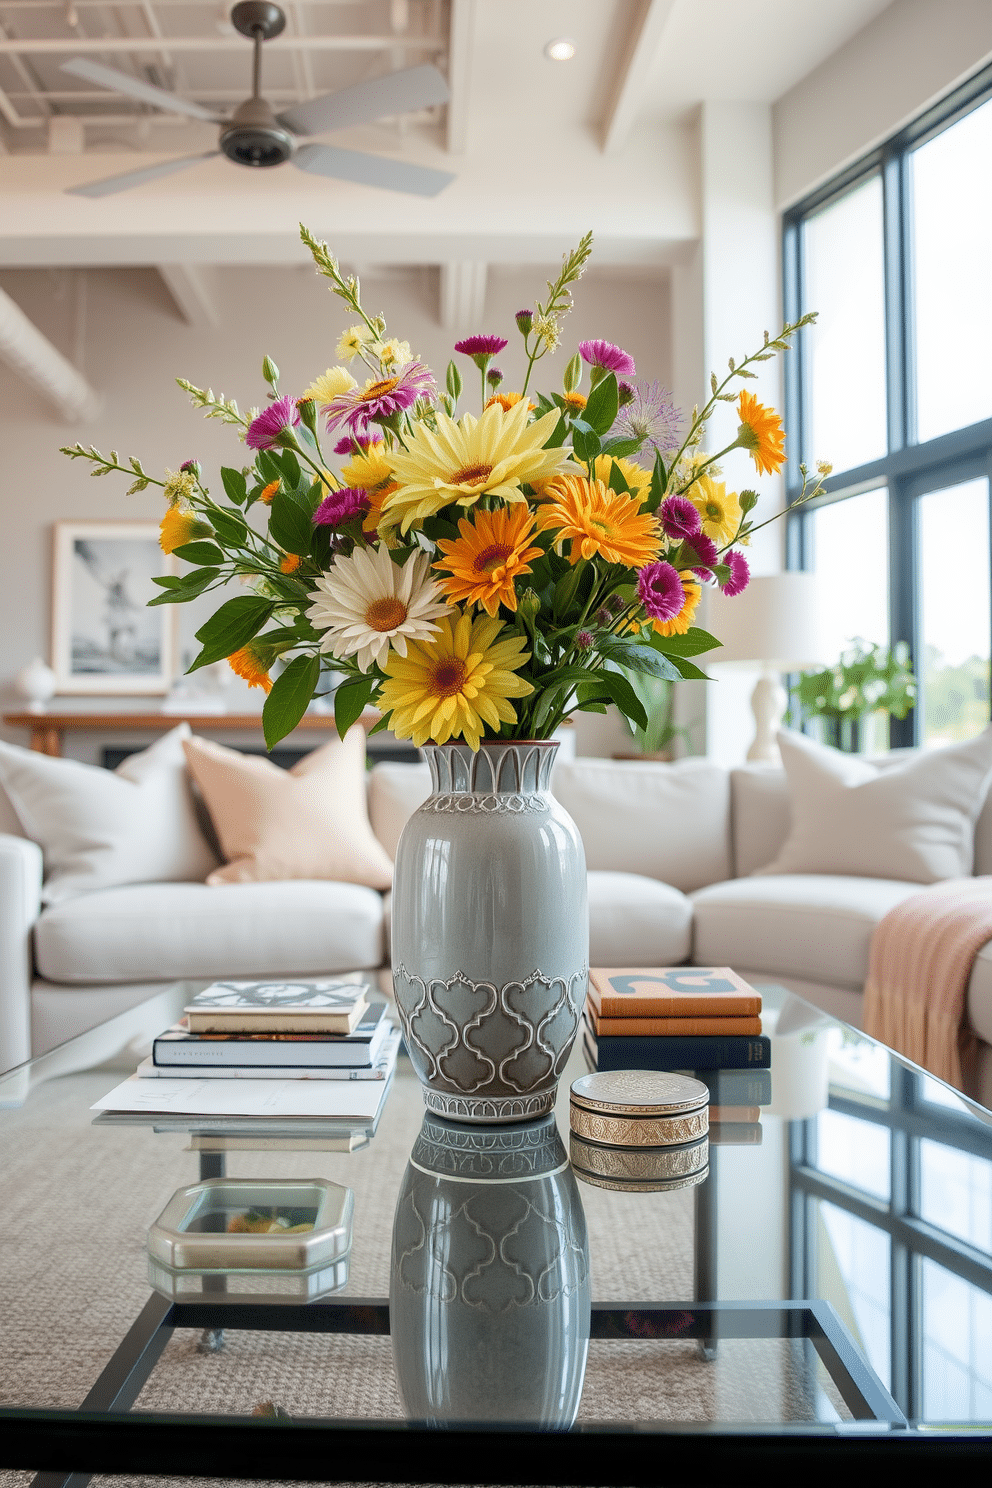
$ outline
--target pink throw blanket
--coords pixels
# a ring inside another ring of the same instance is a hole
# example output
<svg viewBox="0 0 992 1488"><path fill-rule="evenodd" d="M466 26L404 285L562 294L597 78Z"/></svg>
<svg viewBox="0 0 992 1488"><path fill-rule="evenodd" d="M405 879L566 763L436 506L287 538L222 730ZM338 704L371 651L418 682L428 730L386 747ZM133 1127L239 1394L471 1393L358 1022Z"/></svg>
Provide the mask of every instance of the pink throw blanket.
<svg viewBox="0 0 992 1488"><path fill-rule="evenodd" d="M992 876L955 879L935 884L899 904L879 922L872 939L863 1015L864 1031L966 1093L973 1089L976 1036L967 1025L966 995L975 955L992 937Z"/></svg>

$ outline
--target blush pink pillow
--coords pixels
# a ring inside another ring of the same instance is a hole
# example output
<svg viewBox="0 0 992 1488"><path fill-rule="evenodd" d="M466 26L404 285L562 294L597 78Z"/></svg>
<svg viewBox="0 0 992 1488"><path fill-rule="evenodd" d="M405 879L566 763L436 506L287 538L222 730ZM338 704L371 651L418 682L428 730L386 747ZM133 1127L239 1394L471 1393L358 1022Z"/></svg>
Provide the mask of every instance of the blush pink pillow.
<svg viewBox="0 0 992 1488"><path fill-rule="evenodd" d="M345 881L384 890L392 883L392 861L369 827L366 803L364 730L356 725L343 741L335 738L303 758L287 772L264 758L244 754L199 737L182 740L189 770L201 792L227 863L206 878L209 885L297 879Z"/></svg>

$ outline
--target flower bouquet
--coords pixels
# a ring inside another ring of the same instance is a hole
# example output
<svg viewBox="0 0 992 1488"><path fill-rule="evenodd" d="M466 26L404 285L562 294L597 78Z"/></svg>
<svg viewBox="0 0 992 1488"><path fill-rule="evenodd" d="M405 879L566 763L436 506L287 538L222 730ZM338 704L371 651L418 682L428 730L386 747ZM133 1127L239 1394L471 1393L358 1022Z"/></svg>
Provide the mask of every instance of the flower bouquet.
<svg viewBox="0 0 992 1488"><path fill-rule="evenodd" d="M515 316L527 366L522 388L507 392L496 359L508 344L503 336L477 334L457 343L443 383L362 304L359 283L303 228L302 239L352 321L337 343L337 362L298 394L281 394L276 364L263 360L268 406L243 413L235 401L179 380L197 408L237 429L247 451L245 462L220 470L223 495L211 493L199 462L190 459L158 481L132 456L125 461L77 444L62 452L92 462L94 476L123 470L134 492L158 484L169 504L161 523L161 547L189 565L180 575L161 576L155 604L183 603L240 579L248 590L226 600L196 634L202 646L189 671L226 659L237 674L266 691L262 725L269 748L296 726L319 687L322 669L338 673L334 715L342 736L370 704L382 712L378 726L414 743L549 738L570 713L615 705L636 727L647 723L644 707L625 672L672 680L705 676L693 659L720 642L692 623L705 585L717 585L730 596L745 589L755 491L731 492L719 477L719 459L735 447L748 451L758 474L777 472L784 460L782 422L746 389L727 390L782 349L809 316L788 326L711 384L711 399L685 421L658 383L635 383L634 359L607 340L583 341L565 368L560 390L530 391L535 366L558 348L571 291L592 251L591 233L567 256L545 299ZM739 426L733 442L711 456L701 449L708 419L719 401L736 403ZM462 412L463 369L472 370L479 410Z"/></svg>

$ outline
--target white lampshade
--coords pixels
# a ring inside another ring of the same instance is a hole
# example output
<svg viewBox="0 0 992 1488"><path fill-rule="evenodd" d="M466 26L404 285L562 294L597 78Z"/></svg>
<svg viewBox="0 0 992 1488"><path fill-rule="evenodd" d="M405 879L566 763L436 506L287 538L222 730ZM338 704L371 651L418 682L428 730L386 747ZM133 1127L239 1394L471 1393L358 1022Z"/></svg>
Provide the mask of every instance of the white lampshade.
<svg viewBox="0 0 992 1488"><path fill-rule="evenodd" d="M753 577L743 593L730 599L718 590L708 590L706 615L702 623L723 643L722 648L707 654L706 661L714 665L726 663L759 663L768 671L786 672L812 667L823 661L814 574L801 571L786 571L772 575Z"/></svg>

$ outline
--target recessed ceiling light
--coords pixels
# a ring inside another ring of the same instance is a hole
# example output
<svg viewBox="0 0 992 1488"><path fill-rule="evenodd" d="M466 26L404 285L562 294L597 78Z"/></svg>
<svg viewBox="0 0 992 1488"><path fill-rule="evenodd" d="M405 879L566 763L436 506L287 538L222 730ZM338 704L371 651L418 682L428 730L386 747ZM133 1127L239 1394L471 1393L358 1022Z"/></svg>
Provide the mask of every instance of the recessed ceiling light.
<svg viewBox="0 0 992 1488"><path fill-rule="evenodd" d="M545 55L551 60L558 62L565 62L573 59L576 52L576 45L573 40L566 38L557 38L548 42L544 48Z"/></svg>

